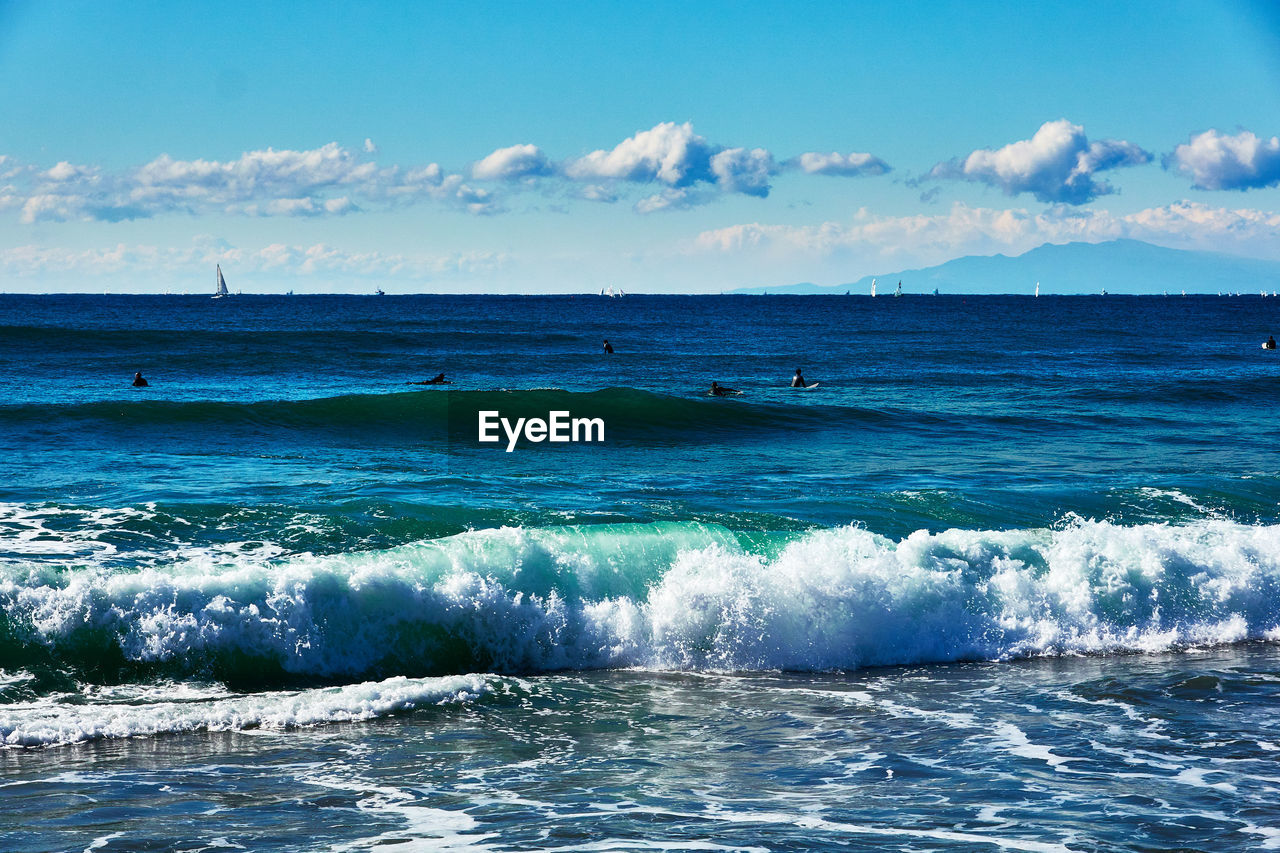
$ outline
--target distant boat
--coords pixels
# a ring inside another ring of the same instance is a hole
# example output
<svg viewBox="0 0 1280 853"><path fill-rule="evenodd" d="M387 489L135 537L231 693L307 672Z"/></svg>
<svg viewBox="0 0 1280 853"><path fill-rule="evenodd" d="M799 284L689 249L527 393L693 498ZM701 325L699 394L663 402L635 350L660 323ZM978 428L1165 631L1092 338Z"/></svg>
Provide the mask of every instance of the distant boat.
<svg viewBox="0 0 1280 853"><path fill-rule="evenodd" d="M619 289L618 291L614 291L613 287L610 286L601 290L600 295L612 298L616 298L624 296L624 292Z"/></svg>
<svg viewBox="0 0 1280 853"><path fill-rule="evenodd" d="M1034 295L1038 298L1040 294L1040 284L1037 280L1035 287Z"/></svg>
<svg viewBox="0 0 1280 853"><path fill-rule="evenodd" d="M216 280L216 291L212 298L217 299L231 296L228 289L219 265L217 265Z"/></svg>
<svg viewBox="0 0 1280 853"><path fill-rule="evenodd" d="M900 297L902 295L902 283L900 280L893 295L896 297Z"/></svg>
<svg viewBox="0 0 1280 853"><path fill-rule="evenodd" d="M871 285L871 297L876 297L877 280L873 278Z"/></svg>
<svg viewBox="0 0 1280 853"><path fill-rule="evenodd" d="M932 295L936 296L940 295L940 292L938 288L935 288Z"/></svg>
<svg viewBox="0 0 1280 853"><path fill-rule="evenodd" d="M375 295L380 296L384 296L385 292L380 288L376 288Z"/></svg>

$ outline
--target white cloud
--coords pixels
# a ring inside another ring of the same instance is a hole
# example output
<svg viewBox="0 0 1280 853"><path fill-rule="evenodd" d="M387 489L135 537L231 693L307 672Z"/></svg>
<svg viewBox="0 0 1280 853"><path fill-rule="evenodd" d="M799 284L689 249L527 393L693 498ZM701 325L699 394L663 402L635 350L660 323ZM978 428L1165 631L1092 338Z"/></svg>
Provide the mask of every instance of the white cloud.
<svg viewBox="0 0 1280 853"><path fill-rule="evenodd" d="M767 198L774 175L796 166L807 174L883 174L889 167L871 154L806 154L781 164L767 148L730 147L713 143L695 132L691 123L662 122L611 147L557 163L532 142L497 149L471 165L466 175L446 171L437 163L415 166L381 166L375 160L379 150L370 137L353 150L333 142L308 150L266 148L246 152L232 160L178 159L165 153L140 166L116 172L64 160L45 170L16 164L8 156L0 156L0 183L0 203L0 208L19 208L21 221L117 221L175 214L306 217L329 216L429 201L478 215L503 212L505 194L532 189L584 200L611 203L628 195L627 184L657 184L657 189L634 204L639 213L687 208L707 203L726 193Z"/></svg>
<svg viewBox="0 0 1280 853"><path fill-rule="evenodd" d="M760 197L767 197L770 190L769 179L777 170L772 154L764 149L731 148L717 153L710 158L710 168L718 185L726 192L737 192Z"/></svg>
<svg viewBox="0 0 1280 853"><path fill-rule="evenodd" d="M549 175L553 170L546 156L536 145L524 144L498 149L472 166L472 178L479 180L511 180Z"/></svg>
<svg viewBox="0 0 1280 853"><path fill-rule="evenodd" d="M640 131L608 150L600 149L563 164L560 172L570 180L594 182L580 196L596 200L617 199L617 191L606 191L601 181L664 184L666 189L637 201L635 211L642 213L691 207L711 201L719 193L738 193L763 198L771 193L770 179L781 170L771 152L763 148L728 147L712 143L694 131L691 123L663 122L648 130Z"/></svg>
<svg viewBox="0 0 1280 853"><path fill-rule="evenodd" d="M646 214L664 211L679 210L690 208L705 202L707 198L706 194L697 192L688 188L670 188L643 198L636 202L634 208L637 213Z"/></svg>
<svg viewBox="0 0 1280 853"><path fill-rule="evenodd" d="M178 161L165 154L125 176L131 199L158 203L168 202L178 206L200 201L224 204L229 202L310 197L332 187L376 185L379 178L385 178L374 163L360 160L355 154L335 143L329 143L317 149L301 151L268 149L246 152L236 160L223 162L202 160Z"/></svg>
<svg viewBox="0 0 1280 853"><path fill-rule="evenodd" d="M691 123L663 122L648 130L638 132L608 151L597 150L567 164L565 171L571 178L593 180L604 178L641 182L657 181L673 187L686 186L700 180L711 181L710 158L716 150L702 137L694 133Z"/></svg>
<svg viewBox="0 0 1280 853"><path fill-rule="evenodd" d="M81 196L54 194L29 195L22 204L20 219L25 225L40 221L53 221L57 222L80 218L87 200Z"/></svg>
<svg viewBox="0 0 1280 853"><path fill-rule="evenodd" d="M1179 145L1164 160L1165 167L1192 179L1197 189L1214 190L1249 190L1280 185L1280 138L1274 136L1267 141L1246 130L1233 136L1219 133L1213 129L1191 137L1188 144Z"/></svg>
<svg viewBox="0 0 1280 853"><path fill-rule="evenodd" d="M828 222L810 226L743 224L702 232L693 242L690 250L699 253L802 258L853 253L875 260L920 265L939 263L961 255L1003 252L1021 253L1044 243L1097 242L1122 238L1138 239L1172 247L1208 250L1233 250L1243 254L1280 258L1280 214L1257 210L1218 208L1188 201L1119 216L1108 211L1058 206L1036 214L1023 209L976 208L957 203L944 214L880 217L861 210L850 223Z"/></svg>
<svg viewBox="0 0 1280 853"><path fill-rule="evenodd" d="M619 195L614 188L600 184L590 184L581 188L577 196L585 200L607 203L611 203L615 202L619 199Z"/></svg>
<svg viewBox="0 0 1280 853"><path fill-rule="evenodd" d="M1115 191L1109 183L1094 179L1097 173L1105 170L1148 163L1152 158L1151 154L1132 143L1120 140L1105 140L1089 142L1082 127L1062 119L1044 123L1031 139L1014 142L996 150L984 149L975 150L966 157L935 165L928 176L936 178L952 178L983 182L1000 188L1010 197L1027 191L1042 202L1081 204Z"/></svg>
<svg viewBox="0 0 1280 853"><path fill-rule="evenodd" d="M44 180L61 183L76 180L95 180L98 176L99 170L95 168L71 164L67 161L61 161L41 175Z"/></svg>
<svg viewBox="0 0 1280 853"><path fill-rule="evenodd" d="M25 186L3 187L4 196L21 197L22 222L84 220L115 221L176 213L200 214L213 213L254 216L309 216L340 215L361 209L361 203L388 204L428 199L475 213L491 213L501 208L493 192L467 187L461 175L447 174L436 164L408 169L384 168L333 142L315 149L301 151L268 149L246 152L233 161L178 160L164 154L142 166L114 174L64 161L45 171L28 171Z"/></svg>
<svg viewBox="0 0 1280 853"><path fill-rule="evenodd" d="M838 176L848 176L881 175L890 171L890 167L882 160L868 153L853 152L846 155L834 152L828 154L809 152L800 155L794 162L800 169L809 174L818 174Z"/></svg>

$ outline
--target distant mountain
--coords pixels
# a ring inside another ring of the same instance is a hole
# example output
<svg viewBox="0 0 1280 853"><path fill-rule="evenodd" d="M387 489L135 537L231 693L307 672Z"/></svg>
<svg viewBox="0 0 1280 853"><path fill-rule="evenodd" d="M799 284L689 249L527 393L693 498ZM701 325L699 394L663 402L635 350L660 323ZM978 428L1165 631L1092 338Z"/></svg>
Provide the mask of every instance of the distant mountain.
<svg viewBox="0 0 1280 853"><path fill-rule="evenodd" d="M1041 294L1122 293L1255 293L1280 290L1280 263L1217 253L1171 249L1133 240L1118 240L1101 243L1046 244L1018 256L965 256L933 267L870 275L851 283L825 287L808 283L766 288L743 288L732 292L742 294L869 294L872 278L878 279L878 295L890 295L901 279L904 293L981 294L991 293L1032 294L1038 281Z"/></svg>

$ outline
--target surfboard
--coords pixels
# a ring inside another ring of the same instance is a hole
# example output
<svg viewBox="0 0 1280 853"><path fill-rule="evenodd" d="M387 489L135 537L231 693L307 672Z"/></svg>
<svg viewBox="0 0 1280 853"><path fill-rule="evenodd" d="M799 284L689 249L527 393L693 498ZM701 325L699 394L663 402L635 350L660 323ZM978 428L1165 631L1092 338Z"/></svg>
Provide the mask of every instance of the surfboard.
<svg viewBox="0 0 1280 853"><path fill-rule="evenodd" d="M805 387L804 390L810 390L814 389L818 387L819 383L815 382Z"/></svg>

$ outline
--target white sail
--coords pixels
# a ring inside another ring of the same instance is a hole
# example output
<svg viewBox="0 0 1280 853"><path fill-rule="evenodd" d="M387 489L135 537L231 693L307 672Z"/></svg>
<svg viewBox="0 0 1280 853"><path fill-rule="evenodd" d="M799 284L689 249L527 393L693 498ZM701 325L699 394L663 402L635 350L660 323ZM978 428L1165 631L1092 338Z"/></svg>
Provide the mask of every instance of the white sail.
<svg viewBox="0 0 1280 853"><path fill-rule="evenodd" d="M1040 294L1040 284L1037 280L1035 287L1035 294L1034 294L1037 298Z"/></svg>
<svg viewBox="0 0 1280 853"><path fill-rule="evenodd" d="M216 290L213 298L220 298L229 296L229 292L219 264L217 268L216 276L217 282Z"/></svg>
<svg viewBox="0 0 1280 853"><path fill-rule="evenodd" d="M896 289L893 296L902 296L902 282L900 281L897 285Z"/></svg>
<svg viewBox="0 0 1280 853"><path fill-rule="evenodd" d="M877 280L873 278L871 285L871 296L874 297L876 296L876 292Z"/></svg>

